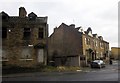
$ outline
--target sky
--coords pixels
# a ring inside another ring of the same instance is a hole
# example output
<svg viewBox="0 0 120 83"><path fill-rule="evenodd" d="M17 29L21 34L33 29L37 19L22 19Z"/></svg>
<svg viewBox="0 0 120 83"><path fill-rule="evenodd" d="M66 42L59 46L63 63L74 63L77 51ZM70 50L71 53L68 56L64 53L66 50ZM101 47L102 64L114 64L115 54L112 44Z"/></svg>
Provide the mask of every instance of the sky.
<svg viewBox="0 0 120 83"><path fill-rule="evenodd" d="M49 16L48 17L49 31L49 35L51 35L52 34L55 27L60 27L58 26L62 23L64 23L68 25L73 24L77 27L81 26L84 30L85 32L89 26L90 27L91 27L93 35L94 34L98 34L98 36L102 36L104 40L109 42L110 48L113 47L118 47L118 4L119 0L0 0L0 12L4 11L5 12L10 16L18 16L19 14L19 7L25 7L26 11L27 11L27 15L32 12L34 12L39 17Z"/></svg>

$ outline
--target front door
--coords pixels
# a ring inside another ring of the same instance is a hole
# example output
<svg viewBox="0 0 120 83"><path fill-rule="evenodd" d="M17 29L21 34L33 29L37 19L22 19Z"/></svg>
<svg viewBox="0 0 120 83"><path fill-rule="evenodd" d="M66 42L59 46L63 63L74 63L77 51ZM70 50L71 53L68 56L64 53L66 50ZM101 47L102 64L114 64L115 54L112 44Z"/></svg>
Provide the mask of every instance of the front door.
<svg viewBox="0 0 120 83"><path fill-rule="evenodd" d="M39 63L43 63L44 59L44 49L38 49L38 61Z"/></svg>

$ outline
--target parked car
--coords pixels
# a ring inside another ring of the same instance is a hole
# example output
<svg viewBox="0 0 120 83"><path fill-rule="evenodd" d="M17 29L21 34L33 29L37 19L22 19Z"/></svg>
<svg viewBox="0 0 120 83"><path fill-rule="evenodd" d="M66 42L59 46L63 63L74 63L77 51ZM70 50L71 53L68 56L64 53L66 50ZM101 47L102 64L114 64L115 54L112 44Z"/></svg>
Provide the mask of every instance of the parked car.
<svg viewBox="0 0 120 83"><path fill-rule="evenodd" d="M101 68L105 67L105 62L102 60L95 60L93 61L92 61L90 65L91 65L91 68Z"/></svg>

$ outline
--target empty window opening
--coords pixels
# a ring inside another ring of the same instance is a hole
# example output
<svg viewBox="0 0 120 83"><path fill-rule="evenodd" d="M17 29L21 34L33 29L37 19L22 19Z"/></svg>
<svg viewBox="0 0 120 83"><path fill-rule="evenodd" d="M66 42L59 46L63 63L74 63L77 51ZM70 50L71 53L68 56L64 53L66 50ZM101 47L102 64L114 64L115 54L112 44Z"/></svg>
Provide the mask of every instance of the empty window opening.
<svg viewBox="0 0 120 83"><path fill-rule="evenodd" d="M41 39L45 37L44 36L43 28L39 28L38 37L39 38Z"/></svg>
<svg viewBox="0 0 120 83"><path fill-rule="evenodd" d="M2 38L7 38L7 28L2 28Z"/></svg>
<svg viewBox="0 0 120 83"><path fill-rule="evenodd" d="M23 31L24 36L23 34L23 39L28 40L31 38L31 29L29 28L24 28L24 33Z"/></svg>

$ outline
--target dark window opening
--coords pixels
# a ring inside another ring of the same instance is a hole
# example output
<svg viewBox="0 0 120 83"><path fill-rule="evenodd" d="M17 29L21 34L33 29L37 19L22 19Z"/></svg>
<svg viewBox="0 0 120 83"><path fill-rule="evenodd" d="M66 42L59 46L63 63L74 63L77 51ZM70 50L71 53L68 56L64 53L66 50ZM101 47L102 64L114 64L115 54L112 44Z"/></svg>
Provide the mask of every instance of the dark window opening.
<svg viewBox="0 0 120 83"><path fill-rule="evenodd" d="M34 13L32 12L29 14L28 15L30 21L35 21L37 17L38 16Z"/></svg>
<svg viewBox="0 0 120 83"><path fill-rule="evenodd" d="M7 38L7 28L2 28L2 38Z"/></svg>
<svg viewBox="0 0 120 83"><path fill-rule="evenodd" d="M39 28L38 37L39 38L41 39L45 37L44 36L43 28Z"/></svg>
<svg viewBox="0 0 120 83"><path fill-rule="evenodd" d="M23 39L28 40L31 38L31 29L29 28L24 28L23 37Z"/></svg>
<svg viewBox="0 0 120 83"><path fill-rule="evenodd" d="M33 16L29 17L30 22L31 21L35 21L36 19L36 17L31 17Z"/></svg>

